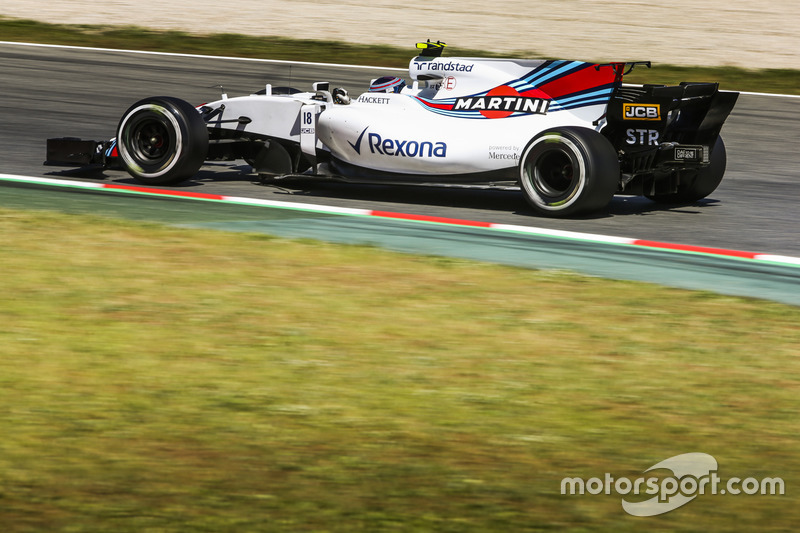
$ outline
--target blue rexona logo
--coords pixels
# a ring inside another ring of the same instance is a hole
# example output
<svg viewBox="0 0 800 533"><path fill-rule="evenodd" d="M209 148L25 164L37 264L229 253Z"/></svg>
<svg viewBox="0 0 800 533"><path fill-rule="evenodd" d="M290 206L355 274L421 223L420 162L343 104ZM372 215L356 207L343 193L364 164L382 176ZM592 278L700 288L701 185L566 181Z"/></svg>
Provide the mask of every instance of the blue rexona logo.
<svg viewBox="0 0 800 533"><path fill-rule="evenodd" d="M364 135L368 127L363 130L354 144L348 141L348 142L355 152L360 155L361 153L361 142Z"/></svg>
<svg viewBox="0 0 800 533"><path fill-rule="evenodd" d="M424 141L384 138L379 134L370 132L367 136L370 153L388 156L429 158L433 157L440 158L446 157L447 149L447 144L443 142ZM347 141L357 154L361 155L361 147L362 141L367 131L368 127L361 132L355 143Z"/></svg>

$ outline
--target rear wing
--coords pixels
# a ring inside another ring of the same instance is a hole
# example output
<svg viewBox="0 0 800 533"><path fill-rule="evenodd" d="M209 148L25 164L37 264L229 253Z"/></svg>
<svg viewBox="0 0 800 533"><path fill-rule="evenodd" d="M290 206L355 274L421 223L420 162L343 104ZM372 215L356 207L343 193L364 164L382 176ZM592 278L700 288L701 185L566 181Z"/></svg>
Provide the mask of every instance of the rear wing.
<svg viewBox="0 0 800 533"><path fill-rule="evenodd" d="M661 157L656 155L672 145L705 147L708 151L714 147L723 125L738 99L738 92L720 91L717 83L693 83L685 82L675 86L656 85L630 86L619 85L613 92L609 101L606 117L607 123L602 132L620 153L623 173L648 172L659 166Z"/></svg>
<svg viewBox="0 0 800 533"><path fill-rule="evenodd" d="M661 141L698 144L713 144L723 125L733 108L738 98L738 92L719 91L717 83L690 83L684 82L677 86L653 85L644 85L640 87L626 86L618 87L612 95L608 105L607 118L609 130L606 134L613 142L631 126L642 127L660 131Z"/></svg>

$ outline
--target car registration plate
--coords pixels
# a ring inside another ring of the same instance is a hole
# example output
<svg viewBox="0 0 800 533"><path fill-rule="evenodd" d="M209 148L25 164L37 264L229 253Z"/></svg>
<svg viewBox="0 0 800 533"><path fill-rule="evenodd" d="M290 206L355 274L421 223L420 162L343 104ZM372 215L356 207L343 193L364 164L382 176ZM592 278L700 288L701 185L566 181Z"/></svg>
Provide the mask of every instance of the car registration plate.
<svg viewBox="0 0 800 533"><path fill-rule="evenodd" d="M675 150L675 159L678 161L702 161L702 148L696 147L676 147Z"/></svg>

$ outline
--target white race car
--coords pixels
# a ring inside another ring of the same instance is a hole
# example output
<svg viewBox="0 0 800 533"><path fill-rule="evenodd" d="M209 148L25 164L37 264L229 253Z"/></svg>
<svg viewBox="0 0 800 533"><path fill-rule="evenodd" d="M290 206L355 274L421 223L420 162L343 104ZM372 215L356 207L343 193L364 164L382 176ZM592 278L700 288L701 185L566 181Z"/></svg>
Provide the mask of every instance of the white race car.
<svg viewBox="0 0 800 533"><path fill-rule="evenodd" d="M442 57L443 43L418 43L419 53L409 64L409 84L400 78L386 77L373 80L369 90L354 98L325 82L314 83L312 92L267 86L257 94L222 99L196 107L174 97L149 97L134 104L122 115L115 140L100 142L68 138L48 139L48 164L119 164L140 182L151 185L173 184L192 177L206 161L244 159L261 175L277 179L294 176L327 178L356 182L519 187L532 207L541 215L567 216L605 208L615 193L638 194L661 202L692 202L711 194L722 180L727 159L720 131L739 94L719 91L717 83L683 83L677 86L623 84L623 75L639 63L593 64L579 61L495 59Z"/></svg>

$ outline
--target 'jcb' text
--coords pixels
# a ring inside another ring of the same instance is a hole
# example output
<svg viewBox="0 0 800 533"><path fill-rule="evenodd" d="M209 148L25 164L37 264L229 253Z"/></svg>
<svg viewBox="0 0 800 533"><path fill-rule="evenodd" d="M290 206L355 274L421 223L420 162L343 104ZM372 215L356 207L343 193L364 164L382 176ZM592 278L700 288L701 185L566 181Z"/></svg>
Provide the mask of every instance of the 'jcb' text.
<svg viewBox="0 0 800 533"><path fill-rule="evenodd" d="M642 120L657 121L661 119L660 108L660 104L641 104L623 103L623 120Z"/></svg>

